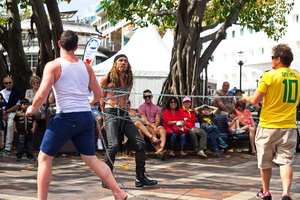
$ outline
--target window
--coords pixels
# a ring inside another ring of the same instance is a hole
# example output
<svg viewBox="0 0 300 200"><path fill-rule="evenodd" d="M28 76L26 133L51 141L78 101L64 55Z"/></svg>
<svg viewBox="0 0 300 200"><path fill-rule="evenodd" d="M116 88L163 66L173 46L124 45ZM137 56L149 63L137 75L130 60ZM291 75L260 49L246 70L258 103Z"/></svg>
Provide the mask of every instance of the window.
<svg viewBox="0 0 300 200"><path fill-rule="evenodd" d="M243 36L244 34L244 29L242 29L244 28L240 29L240 36Z"/></svg>
<svg viewBox="0 0 300 200"><path fill-rule="evenodd" d="M232 31L232 38L235 38L235 31Z"/></svg>
<svg viewBox="0 0 300 200"><path fill-rule="evenodd" d="M35 74L38 63L38 56L33 54L28 54L30 55L26 55L28 64L29 64L29 66L34 74Z"/></svg>

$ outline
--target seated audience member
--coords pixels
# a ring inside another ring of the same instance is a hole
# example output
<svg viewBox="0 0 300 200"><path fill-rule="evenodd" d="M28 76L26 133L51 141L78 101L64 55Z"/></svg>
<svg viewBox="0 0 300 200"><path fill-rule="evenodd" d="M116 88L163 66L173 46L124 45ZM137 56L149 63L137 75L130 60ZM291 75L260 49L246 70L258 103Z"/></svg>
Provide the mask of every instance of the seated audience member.
<svg viewBox="0 0 300 200"><path fill-rule="evenodd" d="M215 108L214 109L213 113L210 113L210 108L209 106L205 104L199 108L200 110L197 115L197 119L198 119L201 125L201 129L202 127L210 137L211 144L211 148L213 151L215 156L217 157L221 156L220 155L219 145L222 148L227 148L228 146L225 142L220 136L220 133L216 125L215 118L215 113L217 112L217 108L211 107L211 108Z"/></svg>
<svg viewBox="0 0 300 200"><path fill-rule="evenodd" d="M218 108L219 108L220 114L224 115L228 115L229 110L235 108L234 103L234 101L233 96L228 93L228 90L230 86L229 82L225 81L222 86L222 90L217 91L213 100L213 105Z"/></svg>
<svg viewBox="0 0 300 200"><path fill-rule="evenodd" d="M189 129L187 133L190 139L196 153L200 158L207 158L207 156L204 152L207 148L207 134L202 128L196 127L195 126L196 120L196 116L194 110L191 109L191 100L189 97L185 97L182 102L183 102L183 107L179 110L182 110L184 117L185 124Z"/></svg>
<svg viewBox="0 0 300 200"><path fill-rule="evenodd" d="M146 124L146 126L148 130L154 137L158 137L160 139L161 143L157 143L157 145L155 145L156 154L162 158L160 159L165 159L165 156L167 152L164 149L166 141L166 130L160 125L161 121L161 108L158 106L152 103L152 97L153 99L152 92L149 90L144 90L143 95L144 102L138 109L138 113L140 114L141 118L143 118Z"/></svg>
<svg viewBox="0 0 300 200"><path fill-rule="evenodd" d="M32 87L31 89L27 89L25 93L25 98L28 99L31 105L34 98L34 97L40 86L41 80L41 78L39 76L35 75L30 78L30 83ZM36 121L43 120L47 119L46 118L46 114L47 102L46 100L43 105L39 110L34 113Z"/></svg>
<svg viewBox="0 0 300 200"><path fill-rule="evenodd" d="M255 141L256 127L251 113L250 110L246 109L246 102L239 100L236 105L237 109L236 108L237 117L238 115L241 119L242 125L246 126L245 130L248 130L249 132L249 137L251 148L251 154L256 155Z"/></svg>
<svg viewBox="0 0 300 200"><path fill-rule="evenodd" d="M135 110L131 109L131 103L129 100L127 103L127 110L130 117L130 118L135 125L138 129L142 137L144 138L145 135L149 138L153 146L154 148L162 142L157 138L151 134L145 126L145 124L144 119L139 116L139 115ZM167 152L163 153L165 154L162 159L164 160Z"/></svg>
<svg viewBox="0 0 300 200"><path fill-rule="evenodd" d="M240 126L242 123L241 119L236 115L236 111L234 109L230 109L228 116L228 119L227 117L226 122L228 126L228 132L230 136L234 139L237 139L237 134L245 133L245 129L247 129L247 126L242 126L242 129Z"/></svg>
<svg viewBox="0 0 300 200"><path fill-rule="evenodd" d="M183 157L187 155L184 151L184 147L186 143L186 133L188 129L185 124L184 117L182 110L181 111L179 107L178 100L174 97L170 97L166 106L166 110L164 111L163 116L164 123L163 125L167 133L171 135L170 142L170 149L169 156L171 157L175 156L174 151L174 145L177 137L179 138L180 146L180 154L179 152L180 157Z"/></svg>

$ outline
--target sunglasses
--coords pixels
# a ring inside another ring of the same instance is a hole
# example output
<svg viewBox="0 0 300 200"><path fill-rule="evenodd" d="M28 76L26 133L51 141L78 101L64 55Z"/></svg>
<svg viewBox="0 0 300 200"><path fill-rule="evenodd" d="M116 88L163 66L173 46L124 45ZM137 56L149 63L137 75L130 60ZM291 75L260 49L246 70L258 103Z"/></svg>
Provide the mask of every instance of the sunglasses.
<svg viewBox="0 0 300 200"><path fill-rule="evenodd" d="M271 58L272 60L278 58L280 56L271 56Z"/></svg>
<svg viewBox="0 0 300 200"><path fill-rule="evenodd" d="M33 82L32 84L37 85L41 84L38 82Z"/></svg>
<svg viewBox="0 0 300 200"><path fill-rule="evenodd" d="M153 97L150 95L146 96L143 96L144 99L147 99Z"/></svg>
<svg viewBox="0 0 300 200"><path fill-rule="evenodd" d="M10 84L12 84L12 82L4 82L5 85Z"/></svg>
<svg viewBox="0 0 300 200"><path fill-rule="evenodd" d="M173 101L171 101L170 104L172 103L176 103L177 105L177 102Z"/></svg>

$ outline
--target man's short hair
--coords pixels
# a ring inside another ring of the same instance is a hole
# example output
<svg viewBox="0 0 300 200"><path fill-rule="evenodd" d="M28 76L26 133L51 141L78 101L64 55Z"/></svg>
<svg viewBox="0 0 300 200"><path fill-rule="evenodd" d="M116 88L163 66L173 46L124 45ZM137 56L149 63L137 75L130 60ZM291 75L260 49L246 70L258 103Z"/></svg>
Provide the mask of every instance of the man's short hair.
<svg viewBox="0 0 300 200"><path fill-rule="evenodd" d="M21 99L20 102L21 106L23 104L29 104L29 100L25 98L23 99Z"/></svg>
<svg viewBox="0 0 300 200"><path fill-rule="evenodd" d="M281 59L282 64L286 66L286 68L287 66L288 68L293 60L293 54L291 48L286 44L280 44L278 45L273 47L272 50L272 51L274 55L272 56L276 57L280 57Z"/></svg>
<svg viewBox="0 0 300 200"><path fill-rule="evenodd" d="M66 30L68 31L64 31L61 35L60 40L61 47L67 51L70 51L75 49L78 43L78 37L76 33L70 30Z"/></svg>
<svg viewBox="0 0 300 200"><path fill-rule="evenodd" d="M143 94L149 93L152 94L152 92L148 89L147 89L143 91Z"/></svg>

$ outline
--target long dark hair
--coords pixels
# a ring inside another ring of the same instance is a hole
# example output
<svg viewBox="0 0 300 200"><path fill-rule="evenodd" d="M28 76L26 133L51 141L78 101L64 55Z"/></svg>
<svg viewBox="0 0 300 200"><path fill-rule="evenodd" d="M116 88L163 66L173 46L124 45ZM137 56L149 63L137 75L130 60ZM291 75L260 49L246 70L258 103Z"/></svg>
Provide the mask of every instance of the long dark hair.
<svg viewBox="0 0 300 200"><path fill-rule="evenodd" d="M177 103L177 107L174 109L177 111L180 109L179 104L179 103L178 99L174 97L170 97L168 100L166 107L166 109L171 110L170 107L170 102L175 101Z"/></svg>
<svg viewBox="0 0 300 200"><path fill-rule="evenodd" d="M113 66L110 72L110 77L111 83L112 83L114 87L121 87L121 80L119 76L116 62L114 62ZM128 61L128 68L125 73L126 78L125 81L125 86L127 86L132 87L133 83L133 76L131 68L131 66Z"/></svg>

